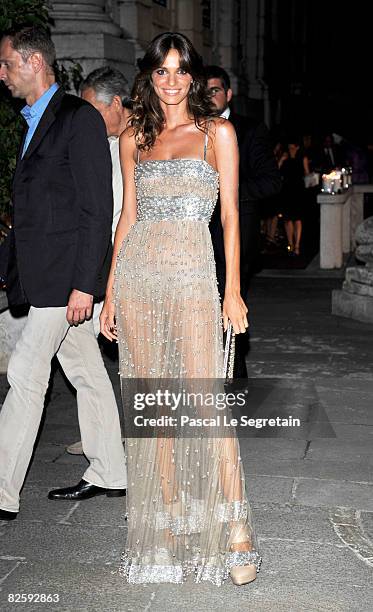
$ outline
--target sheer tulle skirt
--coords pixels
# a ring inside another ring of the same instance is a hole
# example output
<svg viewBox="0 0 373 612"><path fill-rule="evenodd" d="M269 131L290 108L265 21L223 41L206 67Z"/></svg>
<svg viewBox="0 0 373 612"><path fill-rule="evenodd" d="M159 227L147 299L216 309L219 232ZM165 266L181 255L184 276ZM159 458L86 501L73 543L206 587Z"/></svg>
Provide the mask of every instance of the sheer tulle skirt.
<svg viewBox="0 0 373 612"><path fill-rule="evenodd" d="M119 572L131 583L181 582L192 572L196 581L208 580L219 586L228 575L231 566L255 563L259 570L260 560L250 507L246 495L244 474L239 452L239 444L234 431L230 437L198 436L187 438L183 436L150 438L125 438L128 475L127 508L128 536ZM120 359L120 373L123 398L126 398L126 382L135 379L180 379L184 381L199 379L222 379L223 357L223 330L211 240L207 224L202 221L181 220L139 221L130 230L122 246L116 269L115 297ZM242 526L249 544L244 551L236 552L230 548Z"/></svg>

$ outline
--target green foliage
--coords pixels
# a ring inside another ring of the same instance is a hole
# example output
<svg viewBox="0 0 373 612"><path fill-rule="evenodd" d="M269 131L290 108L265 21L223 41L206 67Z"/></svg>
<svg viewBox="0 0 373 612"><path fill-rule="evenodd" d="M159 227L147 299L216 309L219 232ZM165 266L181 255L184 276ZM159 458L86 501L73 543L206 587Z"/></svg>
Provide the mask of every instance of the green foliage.
<svg viewBox="0 0 373 612"><path fill-rule="evenodd" d="M76 95L79 91L80 85L83 79L83 70L81 65L77 62L70 60L71 64L68 68L62 64L57 64L56 69L56 79L63 87L65 91L69 92L73 91Z"/></svg>
<svg viewBox="0 0 373 612"><path fill-rule="evenodd" d="M16 158L24 124L19 112L19 105L11 97L5 86L1 83L0 91L0 217L6 219L9 215L11 195L11 185L16 163ZM23 26L34 25L39 25L49 29L51 22L48 13L49 3L44 0L1 0L0 25L0 33L6 30ZM82 79L82 67L77 63L71 60L71 65L67 68L63 65L57 65L56 70L56 77L59 83L68 91L78 92L80 83Z"/></svg>
<svg viewBox="0 0 373 612"><path fill-rule="evenodd" d="M22 25L39 25L47 27L49 23L48 8L48 3L44 0L1 0L0 27L0 32Z"/></svg>
<svg viewBox="0 0 373 612"><path fill-rule="evenodd" d="M0 97L0 123L1 127L0 150L0 216L8 213L10 202L10 186L16 163L16 156L19 144L22 127L22 122L20 118L14 111L10 101L4 95Z"/></svg>
<svg viewBox="0 0 373 612"><path fill-rule="evenodd" d="M1 128L0 149L0 216L5 215L9 212L10 200L10 188L16 161L16 157L22 130L22 121L15 109L14 105L3 84L0 91L0 124ZM40 25L48 28L49 24L48 9L48 4L43 0L1 0L0 25L0 32L4 32L5 30L25 25Z"/></svg>

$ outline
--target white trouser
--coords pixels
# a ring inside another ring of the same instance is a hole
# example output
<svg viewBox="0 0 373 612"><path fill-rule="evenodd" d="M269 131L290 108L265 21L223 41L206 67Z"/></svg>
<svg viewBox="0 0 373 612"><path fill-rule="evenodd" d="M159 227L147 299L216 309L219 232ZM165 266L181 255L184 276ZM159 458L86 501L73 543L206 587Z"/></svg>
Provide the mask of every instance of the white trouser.
<svg viewBox="0 0 373 612"><path fill-rule="evenodd" d="M35 308L31 306L26 324L11 356L8 368L8 379L10 388L0 413L0 509L15 512L19 511L19 495L31 457L43 410L45 395L48 387L52 360L55 353L67 377L77 391L78 414L83 450L90 463L83 477L88 483L107 488L126 488L127 478L117 405L111 383L103 362L94 332L92 320L71 328L66 319L66 307Z"/></svg>
<svg viewBox="0 0 373 612"><path fill-rule="evenodd" d="M104 302L103 300L97 303L94 303L92 317L94 332L97 338L100 332L100 321L99 319Z"/></svg>

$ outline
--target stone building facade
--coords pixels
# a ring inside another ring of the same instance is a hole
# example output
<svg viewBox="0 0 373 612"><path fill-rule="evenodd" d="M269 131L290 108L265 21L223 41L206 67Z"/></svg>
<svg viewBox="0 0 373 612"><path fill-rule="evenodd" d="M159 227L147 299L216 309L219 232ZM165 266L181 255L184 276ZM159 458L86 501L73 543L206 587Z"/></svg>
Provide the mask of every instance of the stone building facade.
<svg viewBox="0 0 373 612"><path fill-rule="evenodd" d="M137 58L142 56L147 45L155 35L163 31L180 31L190 38L207 63L214 63L224 66L230 75L236 98L236 108L242 112L270 120L268 113L268 88L264 80L264 27L263 14L265 0L156 0L52 0L52 14L55 24L53 35L59 60L68 68L70 60L77 60L82 66L85 73L106 63L121 69L131 83L135 73Z"/></svg>
<svg viewBox="0 0 373 612"><path fill-rule="evenodd" d="M310 67L308 63L309 54L312 50L312 12L307 2L292 0L226 0L51 0L52 14L55 24L53 36L57 48L58 58L67 68L71 60L79 61L85 73L106 63L121 69L131 83L136 70L136 59L142 56L147 45L155 35L163 31L180 31L190 38L207 63L218 64L226 68L232 79L236 108L239 112L265 120L268 125L279 122L288 115L293 116L293 101L309 94L304 89L304 75Z"/></svg>

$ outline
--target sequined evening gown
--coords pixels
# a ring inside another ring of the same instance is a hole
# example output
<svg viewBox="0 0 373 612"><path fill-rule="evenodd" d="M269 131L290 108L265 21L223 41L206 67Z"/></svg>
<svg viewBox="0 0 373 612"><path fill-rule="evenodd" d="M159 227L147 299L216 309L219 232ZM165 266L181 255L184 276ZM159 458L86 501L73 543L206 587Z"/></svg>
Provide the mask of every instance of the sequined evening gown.
<svg viewBox="0 0 373 612"><path fill-rule="evenodd" d="M221 378L223 371L223 338L222 321L209 224L218 194L219 175L205 159L202 159L149 160L136 164L137 218L124 240L117 261L114 290L120 359L120 373L123 395L126 380L136 378ZM250 510L245 491L245 482L236 435L229 438L126 438L128 481L127 500L128 536L119 572L131 583L183 582L190 573L197 582L208 580L218 586L226 579L232 566L253 563L259 568L261 563ZM240 526L247 530L250 549L242 552L231 551L231 545Z"/></svg>

